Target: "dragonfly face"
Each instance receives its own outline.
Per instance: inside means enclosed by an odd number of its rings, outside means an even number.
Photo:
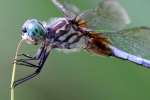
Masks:
[[[42,40],[43,42],[46,32],[46,31],[41,23],[35,19],[30,19],[32,20],[28,20],[23,24],[22,31],[22,38],[26,43],[31,44],[37,44],[41,43]]]

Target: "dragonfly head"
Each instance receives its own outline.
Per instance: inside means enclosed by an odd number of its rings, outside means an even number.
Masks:
[[[42,23],[35,19],[32,19],[28,20],[23,24],[22,29],[22,38],[26,43],[30,44],[34,44],[35,45],[41,43],[44,39],[46,34],[46,30],[42,24]]]

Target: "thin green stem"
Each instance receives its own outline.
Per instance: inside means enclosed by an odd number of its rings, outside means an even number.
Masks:
[[[14,61],[12,73],[11,84],[11,100],[15,100],[14,97],[14,89],[13,84],[15,80],[15,76],[16,68],[16,61],[15,61]],[[17,59],[17,54],[18,56],[19,49],[21,46],[23,40],[20,40],[17,46],[15,57],[15,60]]]

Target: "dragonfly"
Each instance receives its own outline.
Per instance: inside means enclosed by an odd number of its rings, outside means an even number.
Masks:
[[[22,29],[21,36],[24,41],[28,44],[39,45],[39,48],[33,57],[23,53],[18,55],[23,58],[16,59],[16,64],[35,68],[35,71],[29,75],[22,78],[14,82],[14,87],[15,87],[24,82],[31,79],[36,76],[40,73],[48,56],[51,52],[51,51],[55,49],[63,51],[70,51],[72,52],[82,50],[98,55],[103,56],[113,57],[129,61],[147,68],[150,68],[150,60],[148,60],[150,55],[149,50],[150,52],[150,45],[149,47],[150,39],[150,28],[146,26],[135,27],[131,28],[126,28],[129,23],[130,25],[130,19],[125,8],[123,8],[117,0],[105,0],[100,2],[95,8],[86,10],[81,12],[79,8],[65,0],[50,0],[63,15],[63,17],[59,17],[53,18],[49,21],[42,22],[36,19],[29,19],[23,24]]]

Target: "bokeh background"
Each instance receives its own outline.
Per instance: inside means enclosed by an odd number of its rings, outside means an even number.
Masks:
[[[19,86],[15,90],[15,100],[150,100],[150,70],[129,62],[113,58],[103,57],[94,56],[85,52],[72,53],[68,54],[64,54],[57,51],[53,51],[49,57],[40,75],[32,80],[25,83]],[[60,12],[52,5],[51,0],[0,0],[0,100],[10,100],[10,83],[12,67],[11,63],[15,53],[17,43],[20,39],[20,33],[21,27],[25,20],[32,18],[35,18],[41,20],[47,20],[51,17],[62,16]],[[143,25],[150,26],[150,11],[149,13],[150,5],[150,0],[118,0],[127,10],[131,18],[132,23],[129,27],[139,26]],[[72,0],[72,2],[83,9],[92,8],[101,0]],[[17,78],[21,77],[31,72],[31,68],[21,66],[17,66]],[[21,52],[32,54],[36,51],[37,46],[23,45]]]

